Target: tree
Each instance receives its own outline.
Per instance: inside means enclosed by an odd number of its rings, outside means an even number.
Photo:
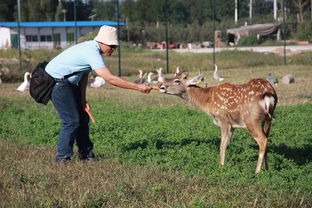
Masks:
[[[0,21],[13,21],[17,18],[14,15],[14,9],[17,3],[17,1],[15,0],[0,0]]]
[[[63,7],[62,1],[60,0],[59,0],[57,8],[55,13],[54,20],[57,21],[61,21],[63,19],[65,18],[62,18],[62,13],[64,8]]]
[[[186,5],[186,1],[182,0],[176,0],[170,2],[169,19],[172,24],[180,24],[185,25],[191,22],[190,19],[190,12]]]
[[[40,0],[40,8],[42,21],[53,21],[55,17],[55,14],[59,0]]]
[[[91,12],[93,7],[93,11],[96,16],[95,19],[100,20],[109,20],[113,21],[116,20],[116,5],[115,1],[117,0],[113,0],[105,2],[104,1],[92,0],[91,3],[91,7],[92,5]]]
[[[297,21],[300,22],[298,23],[303,22],[304,18],[303,14],[305,9],[308,6],[309,2],[308,0],[293,0],[293,3],[295,7],[296,8],[298,13],[297,14]]]
[[[21,17],[22,21],[41,21],[45,20],[41,17],[40,4],[35,0],[26,0],[21,3]]]
[[[121,4],[121,8],[120,10],[122,14],[126,17],[128,21],[133,22],[134,22],[138,21],[139,17],[138,18],[139,14],[140,13],[136,12],[136,1],[132,0],[126,0]]]
[[[54,16],[57,4],[58,4],[58,0],[39,0],[39,3],[38,0],[24,0],[22,1],[21,2],[21,13],[22,21],[52,21],[54,20]]]

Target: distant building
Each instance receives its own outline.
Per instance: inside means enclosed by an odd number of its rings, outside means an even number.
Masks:
[[[77,32],[77,39],[86,34],[98,30],[100,26],[105,25],[113,26],[117,26],[117,22],[107,21],[66,21],[62,22],[20,22],[20,33],[21,49],[36,49],[43,48],[47,49],[60,48],[64,48],[69,46],[75,43],[75,25]],[[18,22],[0,22],[0,49],[18,48]],[[126,23],[120,23],[120,26],[124,26]]]

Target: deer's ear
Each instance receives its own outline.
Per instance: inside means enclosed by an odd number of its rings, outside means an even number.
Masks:
[[[181,75],[182,79],[186,79],[188,77],[188,73],[187,72],[183,72]]]
[[[203,74],[200,74],[196,76],[187,81],[187,86],[199,84],[200,82],[204,80],[204,78]]]

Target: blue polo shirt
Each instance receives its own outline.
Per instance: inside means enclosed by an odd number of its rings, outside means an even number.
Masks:
[[[58,55],[50,61],[46,67],[46,71],[54,78],[64,78],[65,75],[71,74],[75,72],[82,72],[71,76],[67,79],[74,84],[78,84],[81,78],[84,73],[88,73],[92,70],[101,68],[105,66],[105,62],[100,52],[100,48],[98,44],[95,40],[89,40],[91,41],[86,41],[75,45],[65,50]]]

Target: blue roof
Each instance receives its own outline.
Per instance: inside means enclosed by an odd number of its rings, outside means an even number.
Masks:
[[[58,22],[20,22],[20,27],[75,27],[75,21],[66,21],[60,22],[62,21]],[[109,21],[76,21],[77,27],[85,27],[100,26],[104,25],[113,26],[117,26],[118,23],[117,22]],[[0,26],[8,27],[12,27],[13,28],[18,26],[18,23],[16,22],[0,22]],[[120,22],[119,25],[121,26],[125,26],[126,24],[122,22]]]

